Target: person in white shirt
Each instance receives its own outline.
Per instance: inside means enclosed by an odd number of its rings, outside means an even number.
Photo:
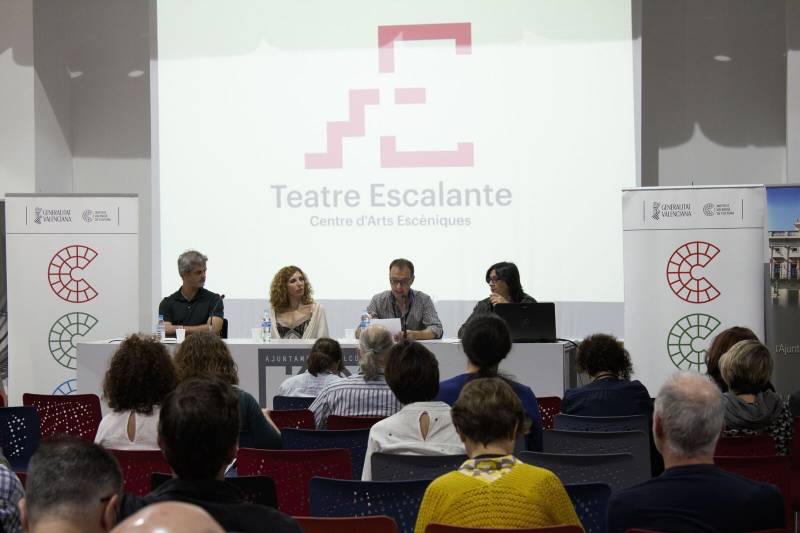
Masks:
[[[124,340],[112,357],[103,382],[103,395],[109,406],[113,411],[102,418],[94,441],[108,449],[135,450],[158,450],[157,433],[160,405],[165,396],[174,389],[177,384],[176,371],[171,358],[164,345],[153,338],[135,333]]]
[[[433,401],[439,390],[439,374],[438,363],[433,353],[424,346],[416,342],[404,340],[395,345],[389,353],[385,368],[385,379],[390,388],[400,402],[404,405],[399,412],[373,425],[370,432],[361,480],[371,480],[371,455],[376,452],[413,455],[450,455],[465,454],[465,448],[452,422],[450,405],[440,401]]]
[[[341,346],[338,341],[325,337],[317,340],[312,347],[307,360],[307,370],[286,380],[279,386],[278,395],[298,397],[316,397],[322,389],[331,384],[342,379],[341,373],[344,368]]]

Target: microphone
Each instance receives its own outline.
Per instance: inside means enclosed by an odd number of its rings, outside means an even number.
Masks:
[[[214,315],[214,313],[219,306],[219,305],[225,297],[225,295],[224,294],[220,294],[210,312],[207,320],[207,324],[210,332],[212,328],[211,321],[212,323],[212,318]]]

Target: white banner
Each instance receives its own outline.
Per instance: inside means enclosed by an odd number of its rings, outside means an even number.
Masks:
[[[70,394],[76,392],[77,342],[121,337],[138,327],[138,198],[133,196],[27,195],[6,195],[6,233],[8,284],[9,334],[9,405],[21,405],[22,394],[26,392],[45,394]]]
[[[764,330],[763,269],[765,192],[762,186],[739,187],[665,188],[644,188],[623,191],[623,234],[625,309],[625,344],[632,357],[635,375],[654,397],[667,376],[678,369],[705,372],[705,354],[713,338],[723,330],[733,326],[748,326],[763,340]]]

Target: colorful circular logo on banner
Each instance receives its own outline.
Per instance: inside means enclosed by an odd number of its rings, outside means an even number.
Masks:
[[[99,254],[93,249],[85,245],[75,244],[63,248],[56,253],[51,260],[48,267],[48,281],[53,292],[62,299],[70,303],[84,303],[93,299],[99,294],[82,276],[83,271]]]
[[[720,292],[700,271],[710,263],[719,253],[720,249],[712,243],[701,241],[691,241],[682,245],[673,252],[667,264],[666,275],[669,286],[675,295],[688,303],[701,304],[710,302],[719,296]]]
[[[85,336],[98,322],[96,318],[88,313],[78,312],[73,312],[61,316],[51,327],[48,340],[50,353],[58,363],[67,368],[76,369],[77,348],[74,342],[76,336]]]
[[[673,325],[667,337],[667,350],[670,358],[674,365],[682,370],[704,371],[706,348],[698,346],[708,339],[717,329],[721,323],[718,319],[710,315],[701,313],[685,315]]]

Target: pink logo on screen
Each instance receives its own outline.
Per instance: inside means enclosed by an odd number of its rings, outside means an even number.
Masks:
[[[455,55],[471,55],[471,23],[449,23],[442,24],[391,25],[378,27],[378,49],[379,71],[382,75],[395,73],[395,41],[455,40]],[[365,137],[365,115],[367,106],[380,106],[380,91],[376,89],[350,89],[349,94],[349,120],[327,122],[327,144],[325,153],[305,153],[305,169],[343,169],[343,141],[345,137]],[[470,167],[474,165],[474,147],[472,142],[457,142],[455,150],[432,150],[402,151],[397,149],[397,140],[395,136],[381,136],[380,141],[380,159],[382,168],[415,167]],[[394,103],[398,105],[424,105],[426,101],[426,89],[422,87],[394,88]]]

